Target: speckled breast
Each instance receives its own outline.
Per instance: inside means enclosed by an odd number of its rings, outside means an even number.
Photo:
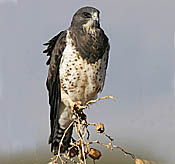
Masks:
[[[72,41],[70,37],[68,31],[66,39],[67,42],[65,50],[64,50],[60,65],[60,75],[61,95],[63,97],[67,97],[67,96],[73,101],[81,101],[82,103],[83,104],[92,99],[94,99],[99,91],[102,91],[104,85],[106,70],[105,68],[107,55],[104,54],[103,57],[94,63],[87,63],[86,59],[83,59],[80,54],[76,50],[72,43]]]

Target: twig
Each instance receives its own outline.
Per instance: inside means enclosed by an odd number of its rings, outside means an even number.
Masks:
[[[58,157],[60,159],[62,164],[64,164],[65,163],[63,159],[61,158],[61,154],[60,153],[62,144],[65,136],[70,127],[73,125],[74,121],[72,121],[65,131],[64,132],[64,133],[59,144],[58,155],[57,155],[55,160],[54,161],[54,162],[58,160]]]
[[[105,97],[98,98],[94,100],[91,100],[87,102],[87,105],[95,103],[98,101],[106,99],[112,99],[116,101],[119,99],[112,96],[103,96]]]
[[[128,152],[121,147],[122,146],[113,145],[113,148],[116,148],[123,152],[125,155],[130,155],[134,161],[135,158],[135,155],[129,152]]]
[[[96,144],[94,143],[101,145],[105,147],[110,148],[110,147],[119,149],[121,151],[126,155],[130,155],[134,161],[135,158],[135,155],[131,153],[126,151],[127,150],[123,150],[125,149],[120,146],[114,145],[110,145],[110,142],[109,144],[105,144],[98,140],[94,141],[93,141],[88,144]]]
[[[90,147],[91,144],[99,144],[111,150],[111,152],[114,148],[118,149],[126,155],[130,155],[134,161],[136,159],[134,154],[128,152],[121,147],[113,144],[114,139],[110,136],[104,132],[104,126],[102,123],[88,123],[86,119],[86,115],[84,114],[83,110],[87,108],[89,104],[91,104],[95,103],[100,100],[109,99],[118,100],[118,99],[112,96],[105,96],[95,100],[91,100],[84,105],[86,106],[81,106],[79,101],[76,103],[72,102],[73,106],[72,107],[73,116],[73,120],[64,132],[64,133],[59,144],[58,155],[56,156],[52,159],[53,163],[56,163],[58,159],[59,158],[62,164],[67,163],[68,159],[69,160],[76,164],[86,164],[86,158],[87,154],[93,159],[93,163],[95,164],[95,160],[100,158],[101,154],[101,152],[95,149]],[[75,131],[78,137],[78,139],[73,141],[72,146],[68,148],[66,152],[61,154],[61,146],[63,145],[63,141],[66,135],[66,134],[72,125],[74,125]],[[96,132],[103,134],[104,136],[108,138],[109,142],[108,144],[105,144],[98,140],[94,141],[90,141],[90,132],[88,129],[89,126],[96,126]],[[79,148],[78,149],[78,155],[77,152],[74,156],[70,155],[70,151],[75,147]],[[78,156],[78,160],[77,162],[72,158],[76,156]],[[99,124],[101,125],[102,124],[103,126],[99,128]],[[62,154],[64,157],[64,161],[61,156]],[[94,150],[94,155],[93,153]]]

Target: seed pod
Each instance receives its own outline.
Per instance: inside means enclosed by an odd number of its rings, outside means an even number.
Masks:
[[[104,124],[102,123],[98,123],[96,126],[96,132],[99,133],[103,133],[105,129],[104,128]]]
[[[69,154],[70,158],[72,158],[78,155],[78,148],[74,146],[75,147],[73,147],[69,150]]]
[[[94,160],[98,160],[101,156],[101,152],[99,150],[92,148],[90,148],[90,152],[89,150],[88,155]]]
[[[141,159],[137,158],[135,160],[135,164],[144,164],[144,163]]]

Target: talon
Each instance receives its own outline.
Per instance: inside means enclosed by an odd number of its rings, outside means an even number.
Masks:
[[[88,107],[88,105],[82,105],[81,101],[77,101],[76,103],[75,101],[74,108],[75,109],[80,110],[84,109]]]

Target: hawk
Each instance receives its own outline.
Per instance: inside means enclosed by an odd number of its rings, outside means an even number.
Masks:
[[[43,44],[48,46],[44,53],[46,53],[49,58],[46,64],[49,65],[48,75],[47,79],[46,84],[48,91],[49,96],[50,112],[50,119],[51,133],[49,139],[49,144],[51,144],[51,152],[57,154],[60,141],[63,135],[65,130],[70,124],[72,120],[71,103],[69,102],[81,102],[81,105],[85,105],[89,100],[96,98],[97,94],[102,91],[104,85],[107,66],[108,62],[109,46],[108,38],[100,26],[99,20],[99,16],[100,12],[96,8],[90,7],[83,7],[78,10],[74,15],[70,27],[66,30],[61,32],[54,37],[45,44]],[[73,126],[72,126],[65,135],[61,149],[62,152],[66,151],[70,145]]]

